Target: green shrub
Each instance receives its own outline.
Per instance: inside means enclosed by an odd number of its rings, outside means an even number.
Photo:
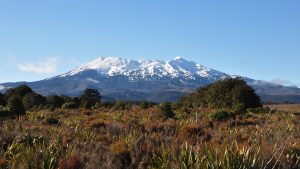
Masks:
[[[5,106],[7,103],[7,98],[5,96],[5,94],[4,96],[1,92],[0,95],[0,106]]]
[[[27,112],[26,111],[22,102],[20,98],[18,97],[13,97],[15,96],[11,97],[8,101],[8,108],[9,108],[11,113],[14,115],[23,115]]]
[[[227,79],[221,80],[209,85],[199,89],[189,97],[181,99],[181,103],[192,103],[192,105],[204,108],[221,109],[229,109],[233,110],[237,112],[246,112],[246,108],[260,107],[262,106],[260,102],[260,98],[255,92],[255,90],[250,87],[243,79],[239,78],[229,78]]]
[[[179,102],[173,102],[172,105],[172,109],[175,110],[179,109],[181,107]]]
[[[22,100],[24,106],[27,110],[32,108],[36,106],[43,105],[45,104],[46,100],[46,98],[41,95],[34,93],[29,93],[25,95]]]
[[[46,122],[50,125],[56,125],[60,122],[59,121],[57,118],[53,117],[48,117],[47,119],[46,117]]]
[[[171,103],[169,102],[164,102],[160,104],[159,109],[160,107],[160,112],[163,117],[170,118],[174,118],[175,115],[172,109]]]
[[[125,110],[126,106],[126,103],[124,101],[120,100],[116,100],[113,107],[115,110]]]
[[[16,97],[23,98],[26,94],[33,93],[32,89],[25,84],[23,84],[19,86],[14,88],[10,88],[5,94],[8,98],[12,97]]]
[[[47,104],[52,106],[53,108],[57,108],[61,107],[64,102],[64,98],[63,98],[60,96],[55,95],[51,95],[47,97],[46,102]]]
[[[0,117],[5,117],[10,115],[11,113],[10,114],[10,109],[7,107],[0,106]]]
[[[79,98],[81,102],[81,106],[82,108],[91,109],[97,102],[101,102],[101,96],[99,92],[95,89],[91,89],[87,88],[84,92]]]
[[[78,105],[76,103],[72,102],[67,102],[69,103],[64,103],[62,106],[63,109],[73,109],[78,108]]]
[[[208,116],[211,120],[214,120],[221,121],[229,119],[232,115],[232,113],[229,113],[227,110],[221,109],[217,110],[216,110],[209,113]]]
[[[140,104],[140,108],[143,109],[148,109],[149,107],[149,102],[145,101],[142,101]]]

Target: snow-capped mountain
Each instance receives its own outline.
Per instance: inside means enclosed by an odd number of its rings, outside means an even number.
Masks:
[[[99,90],[106,99],[115,99],[117,98],[131,100],[144,100],[157,101],[176,100],[180,97],[189,93],[200,87],[228,77],[234,77],[234,76],[209,68],[192,61],[188,61],[180,57],[177,57],[169,61],[153,60],[133,60],[116,57],[101,57],[91,62],[81,65],[70,71],[64,74],[43,80],[34,82],[26,82],[26,84],[33,88],[35,91],[45,95],[56,94],[61,94],[75,96],[80,94],[87,88],[94,88]],[[300,89],[296,87],[289,87],[252,79],[244,78],[265,101],[294,101],[300,102]],[[0,91],[23,84],[23,81],[18,83],[8,83],[0,84]],[[290,98],[292,95],[292,100]]]
[[[110,76],[114,76],[121,75],[125,76],[130,77],[131,80],[139,80],[140,78],[146,80],[151,80],[151,77],[166,77],[175,78],[196,79],[198,75],[198,77],[214,78],[216,79],[223,78],[229,76],[223,73],[203,66],[194,62],[186,60],[180,57],[177,57],[170,61],[150,60],[142,60],[138,61],[116,57],[102,57],[86,64],[82,65],[67,73],[60,76],[60,77],[64,77],[73,76],[81,72],[89,70],[95,70],[99,75]]]

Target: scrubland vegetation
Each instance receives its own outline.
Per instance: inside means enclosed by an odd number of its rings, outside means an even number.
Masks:
[[[226,79],[198,90],[189,96],[182,99],[178,102],[171,103],[167,102],[156,104],[145,101],[139,102],[127,102],[120,100],[113,102],[100,102],[101,97],[99,92],[88,88],[81,96],[73,98],[65,96],[52,96],[44,97],[35,93],[31,89],[24,85],[8,91],[0,96],[0,168],[46,168],[75,169],[86,168],[90,169],[101,168],[146,168],[211,169],[231,169],[248,168],[259,169],[263,168],[270,169],[274,168],[295,169],[300,168],[300,114],[296,111],[283,111],[262,107],[259,98],[245,82],[239,79]]]

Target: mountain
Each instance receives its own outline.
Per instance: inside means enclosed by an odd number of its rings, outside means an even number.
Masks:
[[[15,87],[21,84],[25,83],[39,93],[44,95],[59,94],[74,96],[78,95],[87,88],[95,88],[99,90],[106,100],[110,100],[118,98],[128,100],[146,100],[159,102],[160,101],[171,101],[176,100],[181,96],[188,94],[198,88],[222,79],[234,76],[212,69],[196,63],[192,61],[188,61],[180,57],[177,57],[170,61],[152,60],[142,60],[138,61],[116,57],[102,57],[90,62],[82,65],[64,74],[39,81],[31,82],[6,83],[0,84],[0,90],[4,91],[11,87]],[[263,101],[275,101],[282,102],[286,101],[293,102],[300,102],[300,89],[296,87],[289,87],[243,77],[249,85],[251,85],[263,99]]]

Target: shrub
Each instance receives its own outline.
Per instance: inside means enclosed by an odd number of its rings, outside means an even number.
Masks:
[[[0,106],[5,106],[7,103],[7,98],[5,96],[5,94],[4,96],[1,92],[0,95]]]
[[[82,167],[82,166],[81,162],[77,156],[71,156],[69,159],[65,160],[61,160],[58,165],[58,169],[81,169]]]
[[[30,109],[34,107],[35,106],[44,105],[46,101],[46,98],[41,95],[34,93],[29,93],[25,95],[22,100],[23,104],[25,108],[26,109]]]
[[[223,109],[218,109],[220,110],[216,110],[209,113],[208,116],[211,120],[214,120],[221,121],[229,119],[232,115],[232,113],[230,113],[227,111]]]
[[[179,103],[177,102],[173,102],[172,105],[172,109],[175,110],[179,109],[181,107]]]
[[[46,117],[46,122],[50,125],[56,125],[60,122],[59,121],[57,118],[53,117],[48,117],[47,119]]]
[[[10,111],[13,115],[24,115],[26,112],[23,104],[20,98],[18,97],[13,97],[15,96],[11,97],[8,101],[8,107]]]
[[[247,108],[261,107],[260,98],[250,86],[248,86],[246,82],[240,78],[230,78],[218,81],[205,87],[199,89],[189,97],[181,100],[182,103],[186,102],[190,103],[191,102],[196,106],[200,107],[218,109],[230,109],[234,110],[238,112],[245,112]]]
[[[126,103],[124,101],[120,100],[116,100],[113,107],[115,110],[124,110],[126,107]]]
[[[111,145],[110,150],[112,154],[112,160],[111,162],[115,164],[116,168],[129,168],[130,165],[132,161],[130,153],[128,149],[129,148],[127,143],[123,140],[119,140],[117,141]]]
[[[26,94],[31,93],[33,93],[32,89],[25,84],[19,86],[18,87],[9,89],[6,93],[6,94],[8,97],[8,98],[12,97],[16,97],[23,98]]]
[[[0,117],[5,117],[10,115],[10,109],[8,107],[4,107],[0,105]]]
[[[159,109],[160,107],[160,112],[164,117],[169,118],[174,118],[175,115],[172,109],[171,103],[169,102],[164,102],[160,104]]]
[[[101,96],[99,92],[95,89],[88,89],[90,88],[86,89],[82,95],[80,96],[81,106],[82,107],[87,109],[91,109],[97,102],[101,102]]]
[[[52,95],[48,96],[46,100],[47,104],[52,106],[53,108],[57,108],[61,107],[64,102],[64,99],[62,97],[55,95]]]
[[[124,103],[126,104],[125,108],[126,110],[130,110],[131,109],[133,104],[131,103],[133,102],[126,102],[128,103]]]
[[[0,157],[0,168],[8,168],[7,164],[9,163],[1,156]]]
[[[69,103],[64,103],[62,106],[63,109],[73,109],[78,108],[78,105],[76,103],[72,102],[67,102]]]
[[[143,109],[148,109],[149,107],[149,102],[145,101],[142,101],[140,104],[140,108]]]

